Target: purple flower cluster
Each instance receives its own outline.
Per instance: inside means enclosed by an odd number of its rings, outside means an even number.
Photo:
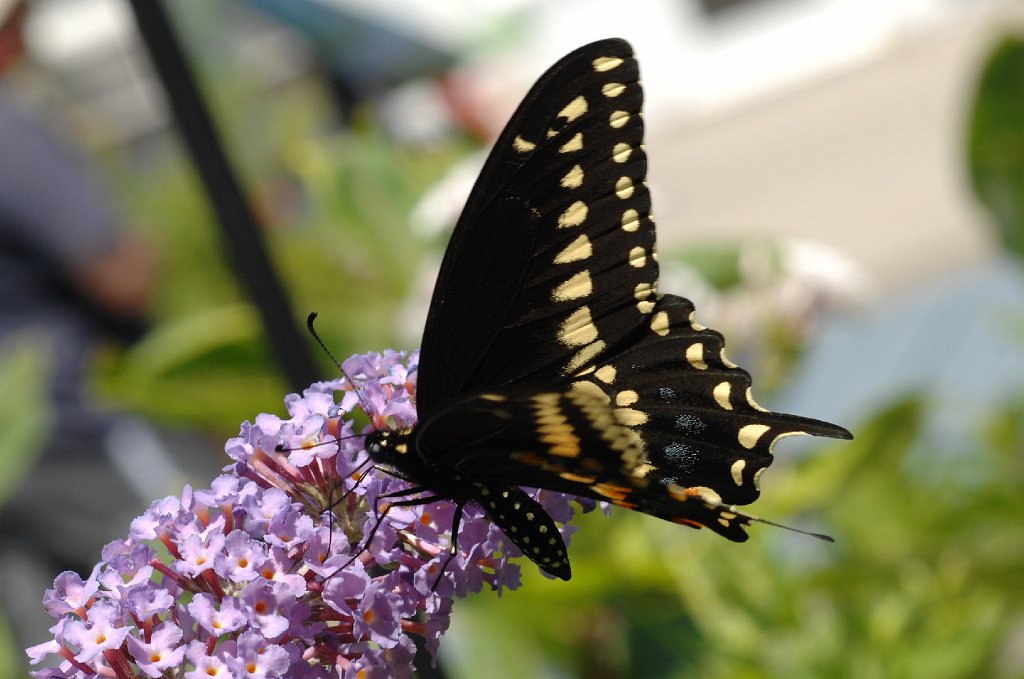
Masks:
[[[87,580],[72,572],[61,573],[44,596],[44,606],[57,619],[53,639],[27,650],[34,665],[54,653],[62,658],[59,667],[36,670],[33,677],[150,677],[371,678],[412,676],[415,647],[410,634],[419,635],[433,655],[448,624],[454,597],[481,590],[485,584],[499,591],[520,586],[520,569],[508,559],[520,554],[478,507],[466,506],[458,540],[460,551],[444,570],[455,507],[449,502],[391,509],[374,531],[388,494],[409,484],[372,467],[351,418],[358,405],[371,420],[362,432],[415,424],[415,378],[418,355],[390,352],[351,357],[343,366],[359,389],[358,395],[345,378],[314,384],[302,394],[285,398],[290,418],[260,415],[225,446],[234,463],[208,489],[160,499],[132,523],[128,538],[108,544]],[[567,523],[576,509],[570,497],[546,491],[532,492],[557,521]],[[572,528],[566,525],[562,532],[567,542]]]

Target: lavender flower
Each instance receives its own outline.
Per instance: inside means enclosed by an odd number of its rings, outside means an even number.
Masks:
[[[234,463],[206,489],[158,500],[131,524],[128,538],[106,545],[100,562],[85,581],[77,573],[63,572],[44,596],[44,608],[57,619],[51,640],[26,650],[34,665],[53,653],[63,658],[59,668],[35,670],[33,677],[151,677],[370,678],[411,676],[415,646],[410,635],[419,635],[432,655],[448,625],[454,597],[480,591],[485,585],[499,592],[520,586],[520,567],[508,560],[521,554],[476,506],[465,507],[459,539],[460,551],[441,573],[447,555],[454,509],[450,501],[392,509],[374,532],[381,497],[409,485],[371,467],[351,416],[361,402],[371,423],[361,431],[414,425],[417,353],[388,352],[349,358],[344,369],[358,384],[360,396],[344,378],[312,385],[302,396],[291,394],[285,400],[290,418],[260,415],[224,447]],[[568,521],[576,509],[570,497],[545,491],[531,493],[557,520]]]

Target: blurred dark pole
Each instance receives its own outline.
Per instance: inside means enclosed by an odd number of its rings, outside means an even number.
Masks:
[[[292,389],[300,391],[318,378],[319,371],[309,349],[308,339],[295,318],[290,301],[268,254],[262,228],[255,217],[224,152],[223,146],[160,0],[129,0],[139,31],[167,97],[168,104],[216,215],[227,258],[248,297],[258,310],[274,357]]]

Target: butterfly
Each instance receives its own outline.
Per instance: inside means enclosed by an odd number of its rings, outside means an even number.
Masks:
[[[532,87],[495,143],[456,225],[441,266],[424,329],[417,380],[418,425],[405,430],[369,432],[365,445],[372,460],[412,484],[400,506],[445,499],[456,503],[452,555],[464,505],[477,502],[507,537],[544,572],[567,581],[571,575],[569,557],[554,520],[520,486],[547,489],[599,500],[695,528],[706,527],[734,541],[747,540],[746,526],[758,519],[735,508],[759,497],[758,477],[771,462],[773,445],[783,437],[800,434],[850,439],[848,430],[822,421],[764,410],[752,399],[750,375],[727,359],[722,335],[695,322],[691,301],[660,292],[654,222],[651,211],[638,65],[630,45],[619,38],[584,45],[558,61]]]

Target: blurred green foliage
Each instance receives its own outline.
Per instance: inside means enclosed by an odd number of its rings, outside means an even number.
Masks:
[[[308,136],[280,146],[277,156],[248,183],[266,223],[269,246],[302,323],[308,311],[319,311],[318,330],[337,356],[394,346],[397,327],[394,312],[418,273],[422,255],[431,245],[408,232],[407,215],[426,188],[439,179],[463,146],[458,142],[430,151],[402,147],[371,126],[326,134],[309,129],[304,113],[298,117]],[[258,318],[240,293],[223,257],[212,218],[198,186],[176,152],[163,152],[141,173],[131,157],[110,157],[106,162],[121,186],[126,210],[160,248],[162,280],[155,303],[153,332],[127,352],[107,355],[100,372],[99,389],[110,403],[164,420],[222,429],[262,411],[279,411],[286,388],[267,352]],[[280,120],[289,120],[289,97],[280,98]],[[333,377],[337,370],[324,359],[324,379]],[[263,145],[288,136],[269,134],[258,140]],[[239,146],[257,145],[250,140],[235,140]],[[311,93],[295,93],[300,100]]]
[[[806,458],[766,474],[757,512],[834,534],[835,545],[768,527],[753,527],[750,542],[737,546],[705,531],[694,533],[648,517],[618,512],[611,521],[590,514],[571,548],[575,577],[568,583],[547,581],[527,564],[526,587],[501,597],[482,595],[458,604],[455,619],[457,642],[447,658],[453,677],[487,676],[493,679],[522,676],[763,678],[1024,677],[1024,592],[1024,540],[1020,534],[1024,508],[1024,405],[1016,403],[980,426],[975,450],[941,450],[922,433],[925,398],[914,398],[888,406],[857,431],[857,441],[833,444]],[[921,473],[951,455],[971,456],[983,479]]]
[[[780,460],[764,480],[765,495],[756,512],[836,535],[835,545],[761,525],[743,546],[644,516],[617,511],[610,521],[596,513],[583,518],[572,546],[574,577],[569,583],[548,581],[525,562],[525,587],[515,592],[474,596],[457,604],[452,631],[442,646],[449,677],[727,678],[1024,677],[1024,494],[1024,392],[1022,398],[978,425],[975,449],[943,450],[922,430],[925,397],[879,405],[880,412],[855,430],[857,441],[834,444],[793,461],[781,445]],[[298,313],[318,310],[321,335],[338,356],[395,346],[397,310],[413,286],[425,252],[444,246],[409,235],[408,210],[466,149],[460,141],[427,150],[402,147],[368,124],[344,131],[326,130],[329,107],[317,83],[303,79],[268,97],[261,84],[223,55],[226,41],[203,40],[203,21],[193,21],[185,33],[200,36],[190,41],[230,150],[268,226],[267,236]],[[152,331],[140,344],[103,359],[97,386],[109,403],[166,420],[233,434],[239,422],[262,412],[282,412],[283,383],[270,361],[258,322],[227,271],[208,207],[172,139],[159,139],[140,152],[103,158],[127,212],[157,245],[164,257]],[[977,190],[996,214],[1009,246],[1024,250],[1024,166],[1020,98],[1024,93],[1020,41],[1007,41],[984,75],[971,128],[971,166]],[[21,411],[9,406],[0,447],[20,447],[37,435],[31,402],[37,359],[25,356],[0,366],[0,387],[26,394]],[[718,251],[691,258],[716,286],[727,289],[739,280],[735,253]],[[974,475],[956,474],[969,457]],[[325,379],[336,372],[324,361]]]
[[[971,116],[968,145],[969,165],[974,188],[979,198],[992,214],[1003,244],[1009,250],[1019,256],[1024,256],[1024,121],[1024,37],[1010,36],[1003,39],[994,49],[981,73]]]
[[[0,409],[0,465],[5,471],[0,477],[0,504],[16,488],[24,473],[28,471],[46,435],[48,424],[45,405],[47,397],[46,390],[49,378],[50,346],[44,339],[28,333],[14,340],[0,345],[0,394],[18,394],[17,398],[5,399],[4,407]]]

